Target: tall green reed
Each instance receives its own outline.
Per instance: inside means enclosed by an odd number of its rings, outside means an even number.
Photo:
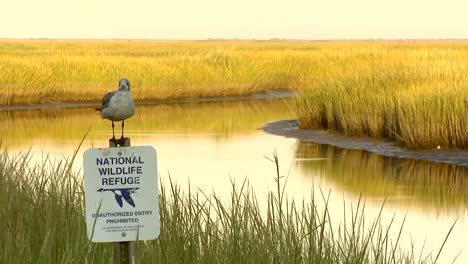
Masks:
[[[352,207],[349,215],[345,212],[345,221],[337,227],[332,224],[333,219],[328,210],[329,194],[319,193],[325,204],[324,209],[319,209],[315,195],[311,196],[310,201],[297,202],[288,198],[284,190],[287,178],[279,174],[279,158],[274,154],[272,160],[277,171],[276,177],[277,189],[266,196],[266,201],[259,200],[246,180],[241,183],[231,181],[232,191],[229,200],[214,194],[206,194],[189,186],[188,191],[182,191],[181,187],[169,180],[169,184],[161,183],[160,194],[161,235],[156,241],[138,241],[138,257],[140,263],[437,263],[437,257],[416,255],[414,248],[405,251],[399,247],[399,237],[392,239],[389,234],[394,222],[384,227],[380,215],[370,223],[365,221],[364,202],[360,201],[356,208]],[[87,241],[84,215],[84,199],[81,176],[71,170],[74,158],[53,161],[45,155],[39,164],[31,164],[31,153],[25,152],[11,157],[4,149],[0,154],[0,229],[0,263],[109,263],[112,257],[112,246],[108,244],[95,244]]]

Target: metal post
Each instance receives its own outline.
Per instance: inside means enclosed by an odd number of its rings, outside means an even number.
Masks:
[[[114,242],[113,244],[114,248],[113,253],[114,251],[113,262],[115,264],[135,264],[137,263],[136,256],[136,242],[134,241],[123,241],[121,242]]]
[[[114,251],[113,262],[115,264],[137,264],[136,253],[136,241],[123,241],[121,242],[114,242],[114,248],[113,253]],[[112,137],[109,141],[109,148],[116,147],[130,147],[130,138],[125,138],[120,140],[116,140]]]

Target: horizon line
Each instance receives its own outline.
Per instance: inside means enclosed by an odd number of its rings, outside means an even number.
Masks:
[[[468,41],[468,38],[343,38],[327,39],[289,38],[218,38],[183,39],[169,38],[55,38],[53,37],[49,38],[45,37],[15,38],[10,38],[8,37],[4,38],[0,37],[0,40],[65,40],[88,41],[156,41],[165,41],[169,42],[174,41],[224,41],[228,42],[231,41],[251,41],[266,42],[270,41],[283,42],[293,42],[297,41],[310,42],[318,42],[351,41],[373,41],[377,42],[382,41],[451,41]]]

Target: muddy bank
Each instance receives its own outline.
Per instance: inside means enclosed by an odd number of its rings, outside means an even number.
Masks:
[[[136,105],[146,105],[169,104],[186,103],[209,102],[234,101],[247,100],[274,99],[288,98],[292,97],[292,92],[285,90],[280,90],[276,91],[273,91],[249,95],[237,96],[208,97],[204,98],[186,98],[178,99],[156,100],[135,100]],[[28,110],[36,109],[59,108],[69,108],[92,107],[96,108],[101,106],[101,102],[73,102],[69,103],[65,102],[61,102],[57,103],[38,104],[24,105],[18,105],[6,106],[0,105],[0,111]]]
[[[314,129],[300,129],[296,120],[283,120],[275,122],[269,123],[262,128],[266,133],[283,136],[291,138],[296,138],[303,141],[309,141],[321,144],[326,144],[341,148],[364,150],[386,156],[424,160],[436,162],[441,162],[459,165],[468,167],[468,150],[459,150],[455,149],[445,150],[423,150],[419,151],[409,150],[396,146],[393,142],[369,138],[344,136],[339,134],[329,132],[324,130]]]

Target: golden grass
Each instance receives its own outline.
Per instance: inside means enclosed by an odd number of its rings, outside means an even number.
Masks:
[[[138,100],[243,95],[278,89],[291,89],[297,91],[296,101],[299,122],[302,128],[318,127],[333,130],[352,135],[366,135],[389,139],[409,148],[468,148],[468,42],[253,42],[218,42],[96,41],[59,41],[5,40],[0,42],[0,105],[27,104],[35,103],[100,101],[104,93],[115,89],[119,78],[125,76],[131,80],[134,97]]]
[[[134,97],[138,100],[237,95],[242,95],[271,90],[288,88],[293,70],[286,51],[283,50],[282,44],[260,44],[221,42],[165,42],[131,41],[8,41],[0,41],[0,82],[3,86],[0,98],[0,105],[60,102],[100,101],[104,92],[116,89],[119,78],[123,76],[129,78],[132,84]]]
[[[351,135],[365,135],[393,140],[401,145],[412,148],[468,148],[468,106],[466,102],[468,98],[468,44],[464,42],[460,43],[440,42],[442,43],[409,43],[403,46],[397,43],[393,45],[350,47],[345,50],[329,50],[323,54],[320,66],[314,73],[301,75],[292,87],[298,90],[297,102],[299,124],[304,128],[320,127]]]

